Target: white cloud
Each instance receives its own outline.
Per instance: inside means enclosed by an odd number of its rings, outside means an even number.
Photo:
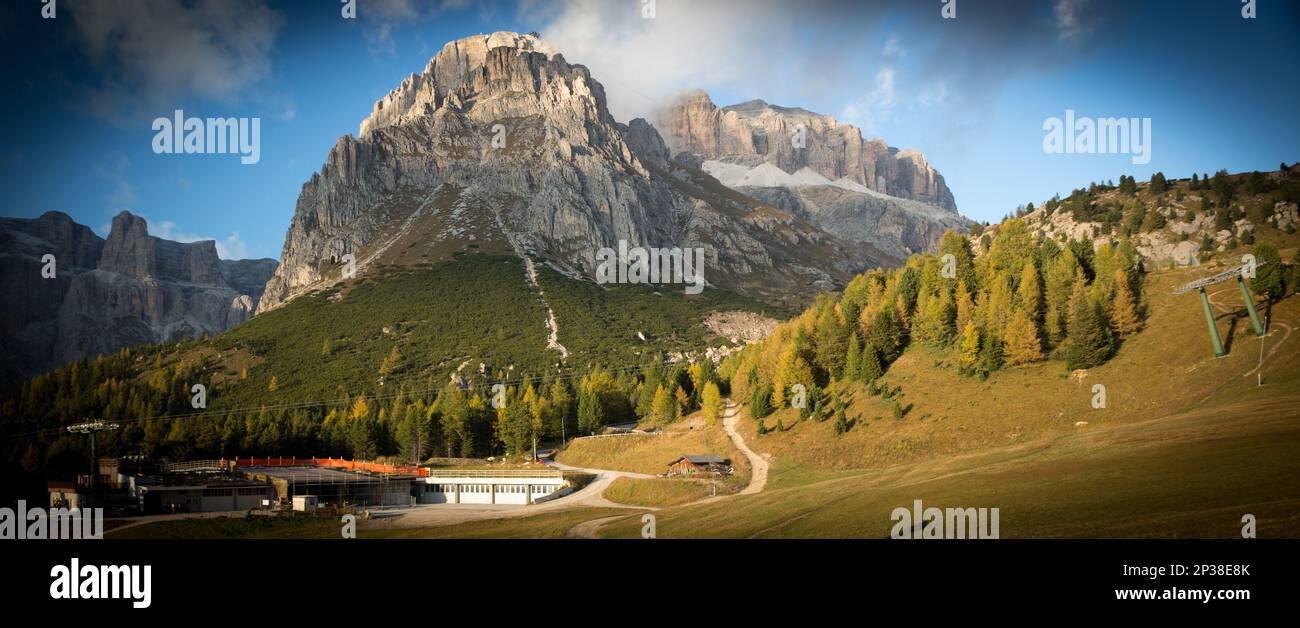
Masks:
[[[184,231],[173,221],[167,220],[156,223],[145,217],[148,225],[150,235],[167,240],[185,243],[213,240],[220,258],[229,260],[234,259],[245,259],[249,257],[247,246],[242,240],[238,232],[233,232],[223,239],[219,239],[195,234]]]
[[[562,3],[522,3],[523,22],[544,24],[539,30],[544,38],[570,62],[585,65],[607,89],[608,104],[615,118],[624,121],[636,117],[650,117],[664,100],[686,89],[729,87],[741,93],[770,97],[778,83],[790,91],[810,91],[835,73],[840,59],[830,53],[835,41],[804,41],[794,29],[801,19],[823,19],[813,10],[777,0],[657,0],[654,19],[641,18],[642,3],[633,1],[569,0]]]
[[[1074,42],[1089,32],[1090,28],[1085,22],[1084,14],[1087,9],[1088,0],[1056,0],[1054,9],[1059,38],[1065,41]]]
[[[917,99],[920,104],[925,107],[929,107],[942,106],[947,99],[948,93],[947,83],[944,81],[938,81],[925,86],[918,95]]]
[[[897,58],[903,56],[904,52],[898,35],[896,33],[890,35],[883,48],[883,53],[886,57],[893,58]]]
[[[405,23],[426,20],[444,12],[463,10],[471,6],[470,0],[441,0],[441,2],[430,2],[422,0],[359,0],[357,15],[363,25],[363,35],[372,54],[379,55],[396,55],[396,43],[393,37],[393,31]]]
[[[875,133],[884,122],[891,116],[898,99],[896,84],[896,72],[892,67],[882,66],[876,73],[872,90],[863,97],[850,103],[843,108],[841,115],[842,120],[856,124],[869,134]]]
[[[363,32],[372,54],[395,54],[396,48],[392,36],[393,29],[403,22],[416,20],[421,17],[421,12],[414,0],[368,0],[358,5],[358,16],[365,27]]]
[[[180,98],[195,97],[226,102],[237,101],[242,91],[270,75],[271,67],[269,53],[283,18],[259,0],[140,0],[129,2],[106,2],[90,0],[75,0],[68,9],[80,50],[94,68],[98,83],[86,86],[85,103],[92,113],[114,121],[140,114],[142,108],[170,108]]]
[[[224,239],[216,242],[216,247],[220,258],[230,260],[245,259],[250,257],[246,244],[242,240],[238,232],[233,232]]]

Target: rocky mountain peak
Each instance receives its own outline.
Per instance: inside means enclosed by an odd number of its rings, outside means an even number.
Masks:
[[[354,137],[345,136],[335,144],[321,170],[303,186],[275,275],[268,283],[258,311],[273,309],[303,294],[344,281],[341,261],[352,255],[359,275],[379,266],[430,263],[464,252],[505,253],[542,261],[572,276],[593,276],[596,252],[624,241],[634,247],[705,248],[710,284],[741,290],[752,287],[793,301],[814,290],[825,289],[867,265],[894,262],[878,249],[851,245],[776,207],[727,190],[707,173],[670,160],[669,146],[654,125],[642,119],[619,125],[608,112],[604,89],[584,66],[571,64],[536,38],[511,32],[463,38],[446,44],[426,65],[379,100]],[[720,111],[699,91],[698,113],[740,120],[741,112]]]
[[[712,159],[754,167],[765,161],[792,175],[806,168],[832,181],[843,179],[882,194],[927,203],[957,214],[956,203],[943,178],[918,151],[897,149],[878,139],[865,140],[856,126],[839,122],[832,117],[797,107],[779,106],[757,99],[719,108],[702,90],[692,90],[684,93],[659,110],[656,124],[673,153],[690,153],[706,160]],[[802,147],[790,142],[796,132],[802,133]]]
[[[484,88],[507,88],[530,92],[536,91],[537,85],[527,83],[540,79],[534,69],[551,60],[553,53],[547,44],[534,36],[502,31],[490,34],[466,37],[447,43],[428,63],[421,73],[411,75],[376,103],[370,115],[360,123],[358,137],[365,138],[375,129],[408,121],[414,116],[428,115],[445,106],[463,109],[472,100],[483,95]],[[519,59],[527,55],[537,55],[537,59]]]
[[[221,274],[221,265],[213,240],[184,243],[165,240],[149,235],[147,221],[124,210],[114,217],[99,265],[99,269],[139,279],[147,278],[223,287],[227,286]]]

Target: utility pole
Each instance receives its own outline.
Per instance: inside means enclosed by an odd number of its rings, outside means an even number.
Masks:
[[[92,470],[91,477],[91,490],[94,497],[98,500],[98,483],[99,467],[97,453],[97,433],[103,431],[116,431],[120,426],[116,423],[107,423],[99,419],[95,419],[72,425],[67,427],[68,432],[76,434],[88,434],[90,438]]]

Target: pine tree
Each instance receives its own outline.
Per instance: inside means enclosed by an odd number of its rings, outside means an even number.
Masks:
[[[568,386],[562,379],[557,379],[551,384],[548,407],[555,425],[555,431],[567,440],[567,436],[572,433],[568,428],[571,424],[569,418],[572,412],[572,397]]]
[[[1044,327],[1048,341],[1053,346],[1058,346],[1065,335],[1070,313],[1070,304],[1075,276],[1079,269],[1079,264],[1072,251],[1067,248],[1051,265],[1046,274],[1045,288],[1047,309],[1044,318]]]
[[[956,277],[960,283],[966,283],[968,293],[976,278],[973,258],[971,252],[969,238],[955,231],[950,230],[945,232],[941,238],[938,255],[941,259],[946,253],[954,256],[956,268]]]
[[[1026,364],[1037,361],[1043,358],[1037,327],[1026,311],[1022,309],[1017,309],[1011,323],[1007,326],[1004,337],[1005,348],[1004,353],[1007,363],[1012,366]]]
[[[765,386],[755,386],[752,392],[750,408],[752,417],[757,418],[763,418],[771,412],[771,391],[769,387]]]
[[[1137,190],[1135,179],[1131,176],[1121,175],[1119,189],[1121,193],[1130,196],[1134,195]]]
[[[973,320],[975,306],[966,282],[964,280],[959,282],[956,291],[956,302],[955,329],[960,330],[964,330],[968,324]]]
[[[1278,249],[1271,244],[1261,243],[1254,246],[1253,253],[1256,259],[1256,266],[1255,275],[1249,282],[1249,287],[1255,294],[1265,296],[1271,300],[1279,298],[1285,294],[1284,285],[1284,269]]]
[[[800,359],[795,346],[789,346],[781,355],[773,381],[771,396],[771,402],[774,407],[782,407],[786,401],[786,393],[788,389],[795,381],[796,361]]]
[[[947,292],[943,291],[939,296],[923,295],[918,303],[918,311],[913,328],[913,332],[917,340],[929,346],[940,346],[946,343],[950,336],[951,304],[947,297]]]
[[[836,410],[835,417],[834,428],[836,435],[841,435],[847,432],[849,428],[845,412],[842,407]]]
[[[858,334],[855,332],[850,332],[843,379],[846,381],[852,381],[859,380],[862,374],[861,363],[862,365],[862,357],[861,344],[858,339]]]
[[[268,388],[268,392],[276,392],[278,389],[278,379],[273,375],[269,383]]]
[[[860,361],[860,365],[859,379],[862,381],[873,382],[883,376],[884,372],[884,368],[878,356],[876,349],[867,343],[862,349],[862,356]]]
[[[1038,271],[1032,262],[1026,262],[1022,270],[1018,292],[1018,296],[1021,307],[1033,322],[1037,323],[1042,313],[1042,306],[1043,296]]]
[[[401,356],[398,347],[394,346],[387,357],[383,361],[378,372],[382,376],[386,376],[396,371],[400,365],[401,361]]]
[[[1156,195],[1164,193],[1167,189],[1167,184],[1165,175],[1161,172],[1154,173],[1150,180],[1149,189],[1151,193]]]
[[[580,390],[578,397],[579,401],[578,408],[578,430],[586,434],[593,434],[603,422],[603,412],[598,395],[592,390]]]
[[[882,307],[873,319],[867,334],[867,345],[872,347],[878,352],[878,356],[883,363],[891,363],[901,355],[903,347],[903,329],[897,320],[895,310],[889,307]]]
[[[992,288],[988,296],[984,314],[984,324],[992,332],[995,337],[1001,337],[1005,331],[1006,326],[1013,314],[1013,302],[1011,288],[1007,277],[1000,273],[992,279]]]
[[[677,418],[677,406],[676,402],[666,388],[662,384],[657,387],[653,396],[653,416],[655,420],[661,423],[669,423]]]
[[[673,395],[674,401],[674,408],[677,418],[690,412],[691,404],[690,395],[679,385],[675,390]]]
[[[721,395],[718,386],[712,380],[704,384],[702,395],[702,413],[707,425],[715,425],[720,416],[722,405]]]
[[[1112,330],[1119,336],[1128,336],[1139,330],[1141,325],[1127,275],[1123,270],[1114,270],[1115,293],[1111,305],[1110,322]]]
[[[969,370],[973,370],[978,363],[980,350],[980,338],[979,333],[973,322],[967,322],[963,330],[961,346],[961,361],[964,369]]]
[[[1112,354],[1114,347],[1114,339],[1098,304],[1087,294],[1087,290],[1077,289],[1073,299],[1065,353],[1067,367],[1071,370],[1092,368],[1105,362]],[[1076,286],[1080,285],[1082,278],[1081,274]]]
[[[1002,368],[1004,359],[1003,352],[1004,342],[989,329],[983,329],[980,333],[980,350],[977,370],[987,374]]]
[[[816,364],[831,379],[839,379],[843,377],[844,365],[846,354],[846,335],[838,316],[834,311],[829,311],[817,321],[816,344]],[[794,382],[786,381],[787,385]]]

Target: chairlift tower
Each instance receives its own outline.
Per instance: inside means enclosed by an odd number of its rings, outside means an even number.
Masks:
[[[1206,290],[1207,287],[1236,278],[1248,313],[1257,337],[1262,337],[1266,334],[1254,304],[1253,298],[1245,282],[1245,274],[1252,265],[1244,264],[1229,269],[1217,274],[1190,282],[1175,289],[1174,294],[1181,294],[1195,290],[1199,292],[1212,344],[1217,359],[1223,357],[1227,354],[1217,328]]]
[[[109,423],[97,419],[71,425],[66,428],[70,433],[79,434],[88,434],[90,438],[92,470],[91,477],[91,485],[92,491],[97,491],[98,485],[99,465],[98,461],[96,436],[98,432],[118,430],[120,426],[116,423]]]

